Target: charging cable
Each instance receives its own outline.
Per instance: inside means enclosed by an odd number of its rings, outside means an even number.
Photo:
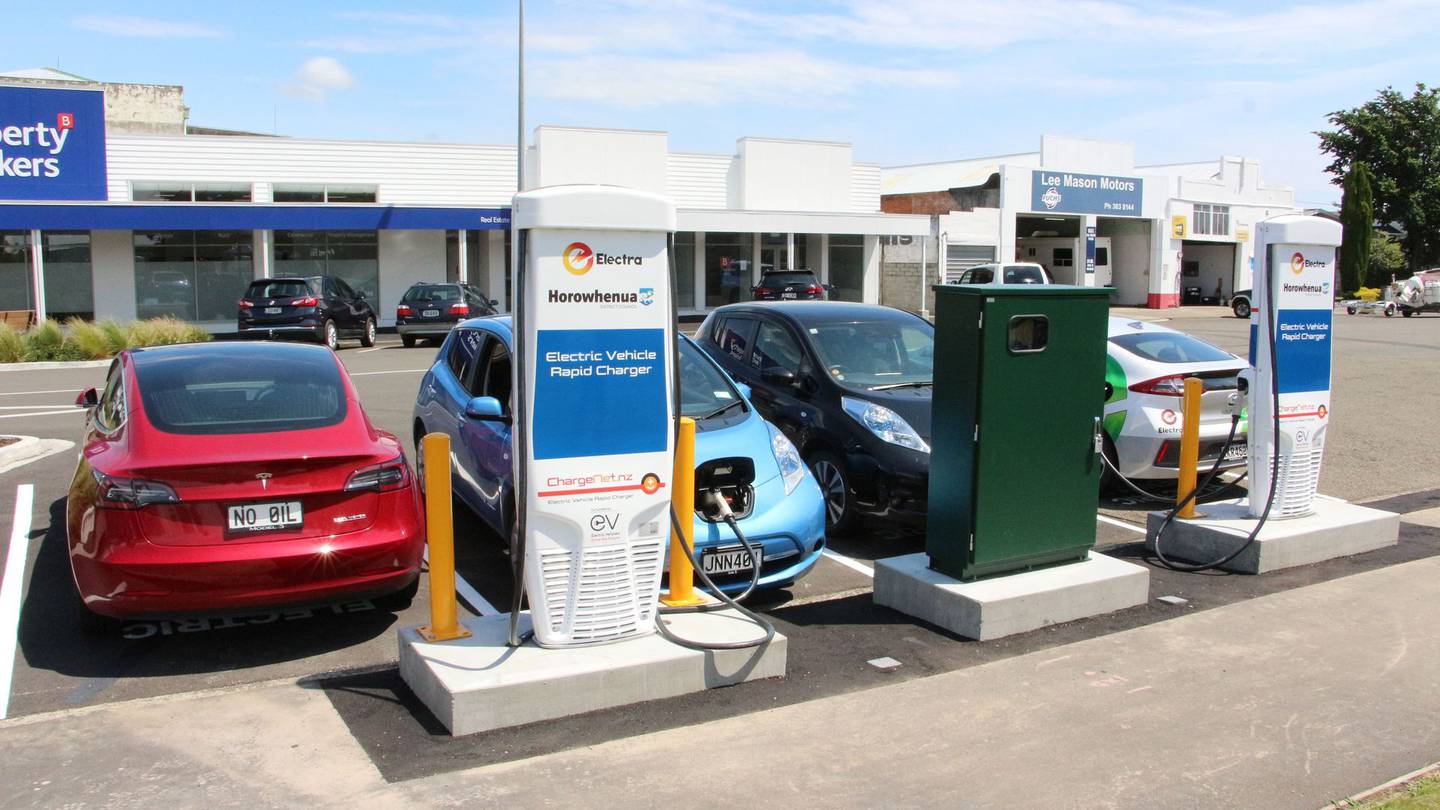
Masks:
[[[682,607],[662,607],[657,611],[656,622],[658,632],[669,641],[681,646],[698,650],[746,649],[765,645],[772,641],[776,633],[774,626],[766,619],[739,603],[752,593],[760,579],[763,553],[760,547],[748,541],[724,497],[716,489],[708,492],[720,516],[733,531],[744,549],[750,554],[753,565],[752,577],[747,587],[739,596],[732,598],[716,585],[704,570],[681,528],[680,518],[675,512],[672,504],[670,515],[676,536],[702,583],[714,593],[721,603]],[[676,636],[661,619],[665,615],[716,612],[727,608],[732,608],[765,631],[762,638],[737,642],[701,642]]]

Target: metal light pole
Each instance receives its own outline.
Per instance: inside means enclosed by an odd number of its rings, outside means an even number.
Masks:
[[[517,193],[525,189],[524,177],[525,151],[525,84],[524,61],[524,0],[518,0],[518,76],[517,99]]]
[[[523,384],[528,348],[525,343],[524,276],[521,260],[524,250],[523,234],[515,230],[514,207],[512,202],[511,234],[512,312],[514,316],[514,351],[515,361],[512,365],[512,389],[515,403],[512,436],[512,479],[514,483],[514,508],[511,544],[512,581],[514,589],[508,626],[507,643],[511,648],[520,646],[519,620],[524,594],[524,574],[527,524],[526,509],[528,494],[527,466],[523,460],[528,456],[526,425],[528,399]],[[518,60],[517,109],[517,194],[524,191],[525,137],[524,88],[524,1],[518,0],[518,23],[517,38]]]

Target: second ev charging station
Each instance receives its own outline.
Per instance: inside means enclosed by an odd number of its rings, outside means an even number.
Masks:
[[[576,646],[654,633],[659,587],[668,539],[675,429],[674,404],[675,337],[670,285],[670,241],[676,224],[673,203],[657,194],[606,186],[558,186],[516,194],[513,213],[519,259],[515,265],[515,365],[514,479],[524,503],[517,518],[517,565],[523,565],[523,590],[528,593],[536,643],[546,647]],[[518,581],[511,640],[520,600]]]

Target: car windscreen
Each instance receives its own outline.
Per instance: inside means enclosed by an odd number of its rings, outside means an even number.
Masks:
[[[788,284],[819,285],[813,274],[805,272],[774,272],[764,274],[760,282],[761,286],[770,287],[780,287]]]
[[[292,298],[312,295],[311,291],[304,281],[296,280],[273,280],[271,281],[256,281],[251,283],[246,292],[246,299],[267,299]]]
[[[680,406],[682,415],[697,419],[703,418],[739,401],[739,394],[715,365],[697,348],[687,340],[678,340],[678,361],[680,381]],[[739,407],[730,409],[727,413],[742,412]]]
[[[1156,362],[1170,364],[1227,361],[1236,361],[1235,357],[1212,345],[1192,336],[1181,333],[1156,331],[1130,333],[1109,337],[1110,342],[1142,358]]]
[[[180,434],[250,434],[312,429],[336,425],[345,418],[347,409],[344,384],[334,358],[322,352],[287,352],[268,356],[264,353],[238,358],[229,352],[153,357],[136,363],[136,376],[146,417],[159,431]]]
[[[806,330],[826,370],[836,382],[849,386],[869,388],[910,384],[928,384],[933,382],[934,328],[928,323],[915,319],[913,323],[900,320],[812,324]]]
[[[1046,280],[1041,269],[1037,267],[1028,265],[1006,265],[1004,269],[1003,280],[1005,284],[1045,284]]]
[[[445,302],[459,301],[461,297],[460,289],[456,286],[444,285],[416,285],[407,290],[401,300],[406,303]]]

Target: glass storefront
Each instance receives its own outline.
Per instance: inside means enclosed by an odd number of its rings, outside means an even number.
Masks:
[[[705,307],[711,308],[730,303],[750,300],[753,281],[753,261],[754,235],[747,233],[712,232],[706,234],[705,247]]]
[[[860,302],[863,297],[864,269],[864,237],[860,235],[830,235],[829,240],[829,282],[832,286],[831,297],[835,300]]]
[[[238,299],[254,276],[253,231],[172,231],[140,232],[133,233],[135,260],[136,308],[138,318],[170,316],[190,321],[227,321],[236,319]]]
[[[71,318],[94,320],[93,290],[93,275],[91,255],[91,239],[89,231],[69,232],[42,232],[42,257],[47,317],[62,321]]]
[[[32,268],[30,250],[30,233],[23,231],[0,231],[0,310],[33,310],[32,281]]]
[[[678,309],[693,309],[695,305],[694,284],[695,234],[691,232],[676,232],[674,240],[674,254],[672,258],[675,269],[674,287],[676,300],[675,304]]]
[[[379,301],[378,235],[376,231],[313,231],[275,230],[274,235],[274,277],[332,275],[342,279],[373,303]]]

